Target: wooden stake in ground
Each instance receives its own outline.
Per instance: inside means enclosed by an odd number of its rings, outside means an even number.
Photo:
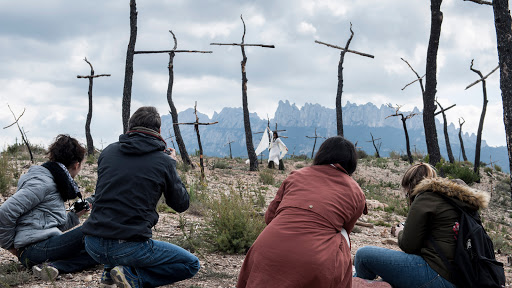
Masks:
[[[483,94],[483,105],[478,128],[477,133],[477,138],[475,151],[474,170],[475,173],[479,174],[480,161],[481,143],[483,128],[484,120],[486,112],[487,105],[488,103],[485,79],[488,77],[499,68],[499,65],[488,74],[484,77],[480,71],[473,68],[474,59],[471,60],[470,70],[474,72],[479,75],[480,79],[467,86],[466,90],[474,85],[479,82],[483,83],[482,84]]]
[[[112,75],[110,74],[103,74],[95,75],[94,72],[95,74],[92,64],[86,59],[88,58],[84,58],[84,60],[90,67],[90,75],[84,76],[77,75],[77,78],[85,78],[89,80],[89,88],[88,92],[89,104],[89,108],[86,121],[85,129],[87,145],[87,151],[88,155],[94,155],[94,149],[93,140],[90,131],[90,126],[92,118],[92,98],[93,80],[94,78],[103,77],[108,77]]]
[[[377,145],[375,142],[376,141],[381,140],[381,138],[376,138],[376,140],[372,134],[371,132],[370,134],[372,138],[372,140],[370,141],[365,141],[368,142],[372,142],[374,147],[376,151],[376,158],[380,158],[379,150],[381,146],[382,143],[379,141]]]
[[[397,104],[395,108],[390,104],[388,104],[388,107],[396,109],[395,110],[395,114],[390,115],[385,118],[386,119],[390,117],[396,117],[400,116],[403,126],[406,142],[406,147],[408,159],[409,163],[412,164],[413,163],[413,159],[412,154],[410,148],[409,136],[408,133],[406,123],[407,120],[410,119],[416,115],[418,115],[418,113],[410,113],[409,115],[405,116],[404,117],[403,113],[399,113],[399,111],[402,106],[398,105]]]
[[[130,116],[131,94],[132,89],[133,69],[133,62],[134,56],[135,46],[137,35],[137,17],[136,0],[130,0],[130,36],[127,51],[125,69],[124,87],[123,92],[122,107],[122,111],[123,133],[127,131],[128,127],[128,123]]]
[[[449,162],[453,164],[455,162],[453,154],[451,148],[448,132],[447,125],[447,121],[446,117],[445,112],[446,111],[457,105],[455,104],[454,104],[444,109],[436,99],[435,101],[441,110],[441,111],[435,113],[434,116],[438,116],[437,115],[442,113],[444,124],[443,123],[444,131],[445,141]]]
[[[461,117],[460,119],[459,117],[459,134],[458,134],[461,147],[461,150],[463,158],[464,161],[468,161],[467,157],[466,156],[465,150],[462,137],[462,126],[465,122],[464,118]],[[461,121],[462,118],[462,122]]]
[[[173,102],[172,97],[172,92],[174,79],[173,64],[173,60],[176,53],[212,53],[212,51],[186,50],[177,50],[177,40],[175,34],[169,30],[173,38],[174,46],[172,50],[143,51],[135,51],[134,54],[152,54],[169,53],[169,58],[168,69],[169,77],[167,93],[167,100],[171,110],[170,112],[172,119],[173,123],[178,123],[178,113]],[[186,149],[185,144],[181,135],[180,129],[178,125],[173,125],[174,132],[175,136],[179,149],[181,157],[184,163],[194,168],[194,166],[190,158]]]
[[[227,145],[229,145],[229,153],[230,159],[233,159],[232,154],[231,143],[235,142],[236,141],[229,141],[226,145],[225,143],[225,147]]]
[[[342,110],[342,106],[341,101],[343,90],[343,64],[346,51],[347,52],[353,53],[358,55],[373,58],[375,57],[372,55],[348,49],[354,35],[352,28],[352,23],[350,23],[350,29],[351,35],[347,41],[344,48],[334,45],[315,40],[315,43],[321,44],[333,48],[341,50],[339,63],[338,66],[338,83],[336,99],[336,106],[337,132],[339,136],[343,136],[343,129]]]
[[[326,138],[321,136],[317,136],[316,130],[318,129],[316,127],[315,130],[315,135],[314,137],[310,136],[305,136],[306,138],[315,139],[314,142],[313,148],[311,156],[311,160],[312,159],[314,158],[314,154],[317,138],[321,138],[326,139]]]
[[[196,101],[194,108],[195,118],[196,116],[196,121],[192,123],[174,123],[175,126],[180,125],[194,125],[194,130],[196,131],[199,149],[200,157],[201,180],[203,183],[205,179],[204,169],[203,154],[203,153],[199,130],[199,125],[211,125],[216,124],[219,122],[218,121],[210,123],[200,123],[197,114],[197,103]]]
[[[250,163],[250,171],[258,171],[258,161],[257,157],[252,140],[252,135],[249,115],[247,95],[247,83],[246,68],[247,58],[245,52],[245,47],[250,46],[256,46],[266,48],[275,48],[275,45],[255,44],[245,44],[244,40],[246,32],[246,26],[244,21],[242,15],[240,17],[242,21],[244,30],[241,43],[212,43],[209,45],[234,46],[240,46],[242,54],[241,68],[242,74],[242,99],[243,109],[244,123],[246,139],[246,145],[249,159]]]
[[[19,117],[16,117],[16,116],[10,107],[8,103],[7,105],[13,116],[15,121],[11,124],[2,128],[4,129],[8,128],[16,124],[21,135],[22,139],[28,150],[30,157],[31,162],[34,163],[33,156],[28,139],[24,130],[20,127],[19,123],[19,119],[24,115],[25,109],[23,111]]]

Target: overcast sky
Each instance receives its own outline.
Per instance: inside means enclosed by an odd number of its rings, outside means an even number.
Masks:
[[[371,102],[378,106],[388,103],[403,105],[402,111],[410,111],[416,106],[422,110],[421,90],[417,83],[401,90],[407,84],[415,79],[415,75],[400,58],[406,59],[420,75],[424,75],[430,27],[430,2],[423,0],[396,1],[368,0],[364,1],[316,0],[266,0],[254,1],[226,0],[166,1],[147,0],[138,2],[138,32],[136,50],[170,50],[174,45],[169,30],[174,32],[178,41],[178,49],[211,50],[212,54],[179,53],[174,60],[175,76],[173,98],[179,112],[192,107],[197,100],[199,111],[211,116],[225,107],[241,107],[240,47],[210,46],[211,42],[240,43],[243,30],[240,14],[248,27],[244,43],[273,44],[277,48],[246,47],[249,111],[256,112],[262,118],[273,117],[279,100],[288,100],[300,107],[307,103],[317,103],[334,109],[337,84],[337,68],[340,54],[339,50],[316,44],[315,39],[343,47],[350,36],[350,21],[355,34],[349,48],[374,55],[374,59],[352,54],[345,55],[343,106],[348,101],[359,104]],[[112,74],[94,80],[91,132],[97,147],[116,141],[122,130],[121,110],[126,52],[129,36],[129,1],[0,0],[0,128],[12,124],[13,117],[6,104],[18,115],[26,108],[20,123],[33,144],[47,145],[58,133],[67,133],[85,143],[85,124],[88,108],[88,80],[75,77],[91,73],[84,56],[92,63],[96,74]],[[476,133],[483,102],[481,83],[465,91],[466,86],[479,78],[470,68],[471,59],[475,59],[474,67],[485,75],[497,66],[498,62],[492,7],[459,0],[444,0],[441,8],[444,15],[438,58],[437,96],[443,107],[458,104],[447,113],[448,121],[458,123],[459,116],[465,118],[463,132]],[[168,78],[168,54],[135,55],[131,112],[141,105],[155,105],[162,115],[169,112],[166,96]],[[487,79],[488,102],[483,138],[491,146],[506,146],[498,71]],[[16,127],[0,130],[0,145],[2,149],[20,137]]]

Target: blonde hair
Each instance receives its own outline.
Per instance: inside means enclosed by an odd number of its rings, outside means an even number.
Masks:
[[[405,173],[402,179],[401,186],[405,191],[408,197],[412,191],[417,184],[426,178],[434,178],[438,176],[434,167],[427,163],[419,163],[410,167]]]

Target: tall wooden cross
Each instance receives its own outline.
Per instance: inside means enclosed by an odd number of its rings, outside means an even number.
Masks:
[[[316,130],[318,129],[315,126],[315,134],[314,138],[313,136],[305,136],[306,138],[315,139],[314,142],[313,148],[311,156],[312,160],[314,156],[314,154],[316,144],[317,138],[322,138],[326,139],[326,138],[321,136],[317,136]]]
[[[257,157],[252,140],[252,134],[251,130],[249,114],[247,96],[247,83],[246,68],[247,58],[245,52],[245,47],[250,46],[257,46],[265,48],[275,48],[275,45],[255,44],[248,44],[244,43],[244,40],[246,32],[246,27],[242,15],[240,17],[243,24],[244,30],[241,43],[212,43],[209,45],[232,46],[240,46],[242,54],[241,68],[242,74],[242,97],[243,111],[244,123],[246,138],[246,143],[248,155],[250,163],[250,171],[254,171],[258,170],[258,164]]]
[[[164,139],[165,140],[170,139],[174,149],[176,149],[173,138],[174,138],[172,135],[172,129],[169,129],[169,137]]]
[[[87,116],[85,128],[86,138],[87,143],[88,155],[94,155],[94,149],[93,140],[90,131],[90,127],[92,116],[92,99],[93,79],[95,78],[107,76],[108,77],[112,75],[110,74],[103,74],[95,75],[94,72],[95,74],[92,64],[86,59],[88,58],[84,58],[84,60],[90,67],[90,75],[84,76],[77,75],[77,78],[84,78],[89,79],[89,88],[88,92],[89,102],[89,108]]]
[[[181,125],[194,125],[194,130],[196,131],[199,149],[200,157],[201,181],[203,181],[204,183],[205,177],[204,170],[203,153],[199,130],[199,125],[211,125],[216,124],[219,122],[218,121],[210,123],[200,123],[197,114],[197,100],[195,103],[194,110],[195,118],[196,116],[196,121],[191,123],[172,123],[176,126]]]
[[[172,50],[143,51],[135,51],[134,54],[150,54],[169,53],[169,62],[168,67],[169,77],[167,93],[167,100],[171,110],[170,112],[173,122],[174,123],[178,123],[178,113],[174,105],[172,98],[172,92],[174,79],[173,64],[173,60],[176,53],[212,53],[212,51],[188,50],[177,50],[177,40],[174,33],[170,29],[169,31],[173,37],[174,45]],[[194,166],[188,154],[178,125],[173,125],[174,132],[175,136],[180,152],[181,157],[184,163],[188,165]]]
[[[354,35],[352,28],[352,23],[350,23],[350,29],[351,35],[346,44],[344,48],[334,45],[315,40],[315,43],[321,44],[333,48],[341,50],[340,58],[338,66],[338,83],[336,99],[336,108],[337,128],[337,132],[339,136],[343,136],[343,130],[342,109],[342,105],[341,101],[343,89],[343,64],[346,51],[347,52],[353,53],[358,55],[367,57],[374,58],[374,56],[369,54],[364,53],[353,50],[349,50],[348,48],[352,39]]]

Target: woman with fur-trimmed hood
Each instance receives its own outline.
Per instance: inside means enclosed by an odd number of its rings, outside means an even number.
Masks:
[[[399,246],[402,251],[398,251],[377,247],[362,247],[357,251],[355,259],[356,276],[371,280],[379,276],[394,287],[455,287],[455,281],[429,239],[431,234],[440,249],[446,256],[450,262],[453,262],[456,244],[455,234],[458,230],[458,223],[460,216],[460,212],[444,199],[442,195],[450,197],[462,208],[473,210],[487,208],[490,198],[487,193],[470,188],[461,180],[451,180],[438,177],[433,167],[425,163],[421,163],[412,166],[406,171],[401,184],[406,193],[410,206],[405,225],[399,224],[396,230]]]

